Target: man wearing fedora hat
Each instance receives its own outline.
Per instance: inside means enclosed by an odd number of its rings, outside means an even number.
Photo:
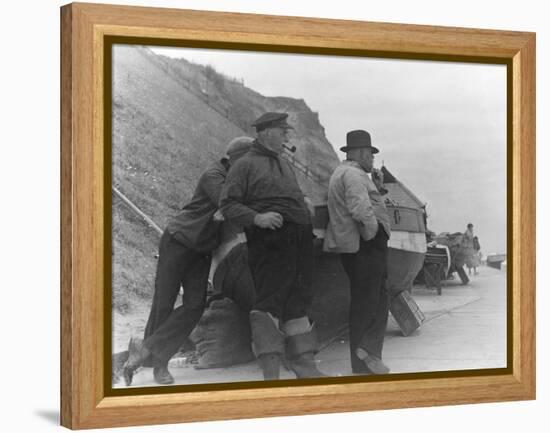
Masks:
[[[268,112],[259,117],[253,124],[258,136],[247,156],[238,161],[229,174],[221,195],[220,210],[225,218],[243,227],[247,238],[249,264],[256,291],[256,298],[250,314],[253,349],[266,380],[279,379],[280,363],[285,356],[288,365],[298,377],[313,377],[322,376],[315,364],[313,357],[317,350],[317,342],[313,325],[306,314],[312,300],[313,237],[310,213],[292,168],[288,162],[280,157],[288,138],[288,130],[293,129],[287,122],[288,113]]]
[[[184,206],[179,214],[170,220],[160,240],[155,286],[152,304],[143,339],[131,338],[129,344],[129,356],[123,368],[123,377],[128,387],[132,382],[134,373],[140,366],[153,367],[153,378],[159,384],[172,384],[174,380],[167,367],[170,359],[182,345],[201,317],[205,306],[208,278],[211,262],[211,254],[218,246],[220,242],[219,230],[221,221],[214,218],[218,206],[219,196],[229,168],[250,149],[253,139],[249,137],[237,137],[228,144],[226,151],[227,157],[215,162],[208,167],[199,179],[191,201]],[[183,287],[182,306],[174,307],[181,285]]]
[[[351,297],[349,319],[350,353],[352,372],[362,374],[384,374],[389,372],[389,368],[382,362],[382,350],[389,309],[389,299],[385,284],[387,272],[387,244],[390,234],[389,217],[379,189],[372,179],[374,155],[379,150],[371,144],[370,134],[363,130],[354,130],[347,133],[347,145],[341,148],[347,157],[336,169],[332,175],[329,184],[328,201],[329,221],[324,242],[324,250],[340,253],[341,261],[350,281],[350,291]]]

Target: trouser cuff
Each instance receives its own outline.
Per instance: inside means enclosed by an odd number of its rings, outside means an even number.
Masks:
[[[288,337],[301,334],[307,333],[311,331],[313,327],[309,320],[308,316],[304,316],[299,318],[293,319],[287,321],[283,324],[282,329],[286,336]]]

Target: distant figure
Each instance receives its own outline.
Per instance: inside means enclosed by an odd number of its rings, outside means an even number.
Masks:
[[[468,223],[467,228],[463,235],[462,246],[464,251],[465,259],[465,263],[468,269],[469,276],[471,274],[472,270],[475,266],[475,259],[474,254],[475,256],[474,245],[474,230],[473,232],[474,227],[472,223]]]
[[[152,304],[143,339],[133,337],[129,343],[129,356],[123,368],[123,375],[127,386],[131,385],[134,373],[140,366],[153,367],[153,376],[156,383],[165,385],[173,383],[174,379],[168,369],[168,362],[177,351],[197,324],[203,313],[205,306],[209,271],[211,263],[211,255],[220,243],[219,227],[222,222],[214,218],[222,188],[231,165],[250,150],[253,140],[249,137],[238,137],[230,142],[226,150],[227,156],[209,166],[199,179],[191,201],[183,207],[182,211],[169,222],[160,240],[155,286]],[[173,309],[181,286],[183,287],[182,305]]]
[[[387,374],[390,370],[381,359],[389,308],[389,296],[386,289],[388,242],[390,235],[390,227],[389,216],[376,180],[369,177],[369,173],[373,173],[374,154],[378,153],[378,149],[371,144],[370,134],[362,129],[347,133],[347,145],[339,149],[345,152],[347,159],[338,166],[332,175],[329,184],[328,200],[329,222],[324,243],[325,251],[340,253],[341,262],[349,279],[351,296],[349,318],[350,358],[353,374]]]
[[[473,267],[474,271],[474,275],[478,275],[477,268],[477,267],[481,265],[481,249],[479,241],[477,236],[474,236],[473,240],[474,256]]]

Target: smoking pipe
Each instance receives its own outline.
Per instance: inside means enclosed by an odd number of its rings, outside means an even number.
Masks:
[[[292,153],[295,153],[296,151],[296,146],[292,146],[290,147],[284,144],[283,143],[283,147],[287,150]]]

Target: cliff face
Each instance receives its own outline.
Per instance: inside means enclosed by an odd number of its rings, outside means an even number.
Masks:
[[[190,197],[201,173],[211,162],[222,157],[228,142],[236,136],[255,135],[249,124],[265,111],[284,111],[289,113],[289,122],[296,128],[290,140],[297,148],[296,153],[288,158],[293,159],[298,179],[303,191],[316,203],[324,201],[329,177],[338,161],[335,151],[327,140],[316,113],[312,112],[304,101],[286,97],[265,97],[246,87],[240,82],[221,75],[210,67],[194,64],[182,59],[177,60],[157,55],[147,48],[121,45],[116,47],[113,54],[113,134],[112,138],[113,184],[162,228]],[[113,195],[113,306],[121,311],[130,308],[139,297],[148,297],[152,293],[159,236]]]

